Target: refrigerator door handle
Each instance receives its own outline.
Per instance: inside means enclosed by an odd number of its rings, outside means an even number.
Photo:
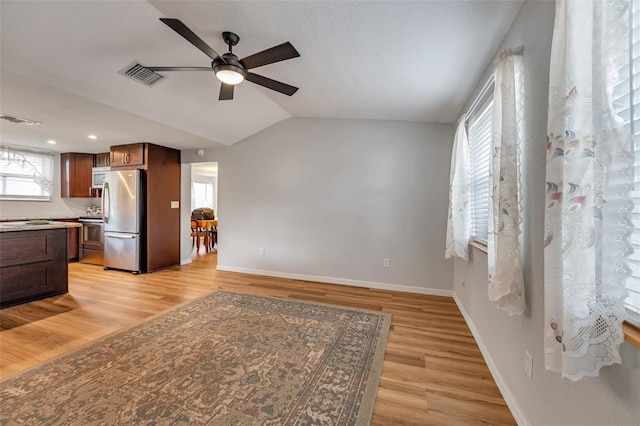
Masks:
[[[136,235],[117,235],[105,233],[105,237],[120,239],[135,239],[136,237]]]
[[[106,199],[109,195],[109,189],[108,182],[104,181],[102,187],[102,193],[101,206],[102,218],[104,223],[108,223],[108,216],[106,208]]]

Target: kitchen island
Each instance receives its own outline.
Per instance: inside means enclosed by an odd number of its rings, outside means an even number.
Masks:
[[[80,223],[43,221],[6,222],[0,223],[0,308],[69,292],[68,291],[67,244],[67,234],[70,228],[82,227]]]

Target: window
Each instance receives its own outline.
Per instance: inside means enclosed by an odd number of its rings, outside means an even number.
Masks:
[[[50,152],[35,151],[20,147],[13,147],[5,145],[0,145],[0,200],[25,200],[48,201],[52,200],[54,154]]]
[[[490,96],[469,120],[468,129],[469,150],[470,154],[472,187],[471,192],[471,214],[472,218],[471,231],[471,238],[486,245],[488,237],[489,203],[491,151],[492,100]]]
[[[204,207],[213,208],[213,185],[210,183],[206,183],[194,182],[193,188],[195,203],[196,208],[200,207]]]
[[[629,36],[628,60],[620,71],[622,80],[616,87],[614,91],[614,109],[624,121],[626,128],[634,138],[635,162],[635,186],[632,194],[635,206],[632,217],[636,230],[630,238],[635,252],[629,257],[629,265],[632,271],[632,275],[627,281],[627,286],[629,293],[626,304],[631,320],[634,324],[640,326],[640,2],[631,1],[630,6],[629,16],[631,29]]]
[[[217,211],[217,202],[216,198],[217,190],[217,177],[198,175],[193,175],[192,180],[192,210],[196,208],[207,207]]]

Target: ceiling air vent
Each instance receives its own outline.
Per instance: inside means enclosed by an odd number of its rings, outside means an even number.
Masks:
[[[29,125],[37,125],[41,124],[40,122],[33,120],[16,117],[7,115],[0,115],[0,119],[11,122],[11,123]]]
[[[150,87],[154,85],[163,80],[165,76],[159,74],[153,71],[152,71],[136,62],[135,62],[122,69],[118,73],[146,85]]]

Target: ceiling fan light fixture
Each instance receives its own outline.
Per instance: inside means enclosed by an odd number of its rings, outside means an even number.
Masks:
[[[226,84],[232,85],[236,85],[240,83],[244,80],[244,76],[240,73],[235,70],[231,69],[217,69],[216,72],[216,77],[222,82]]]
[[[240,59],[232,52],[232,48],[238,44],[240,37],[235,33],[228,31],[222,32],[222,37],[229,48],[228,52],[220,55],[200,38],[179,19],[171,18],[160,18],[161,21],[213,60],[210,67],[188,67],[184,66],[172,67],[143,67],[151,72],[162,71],[212,71],[221,82],[218,100],[222,101],[233,99],[234,86],[240,83],[246,79],[250,82],[285,95],[292,96],[299,88],[247,71],[251,69],[298,57],[299,53],[289,41]]]

